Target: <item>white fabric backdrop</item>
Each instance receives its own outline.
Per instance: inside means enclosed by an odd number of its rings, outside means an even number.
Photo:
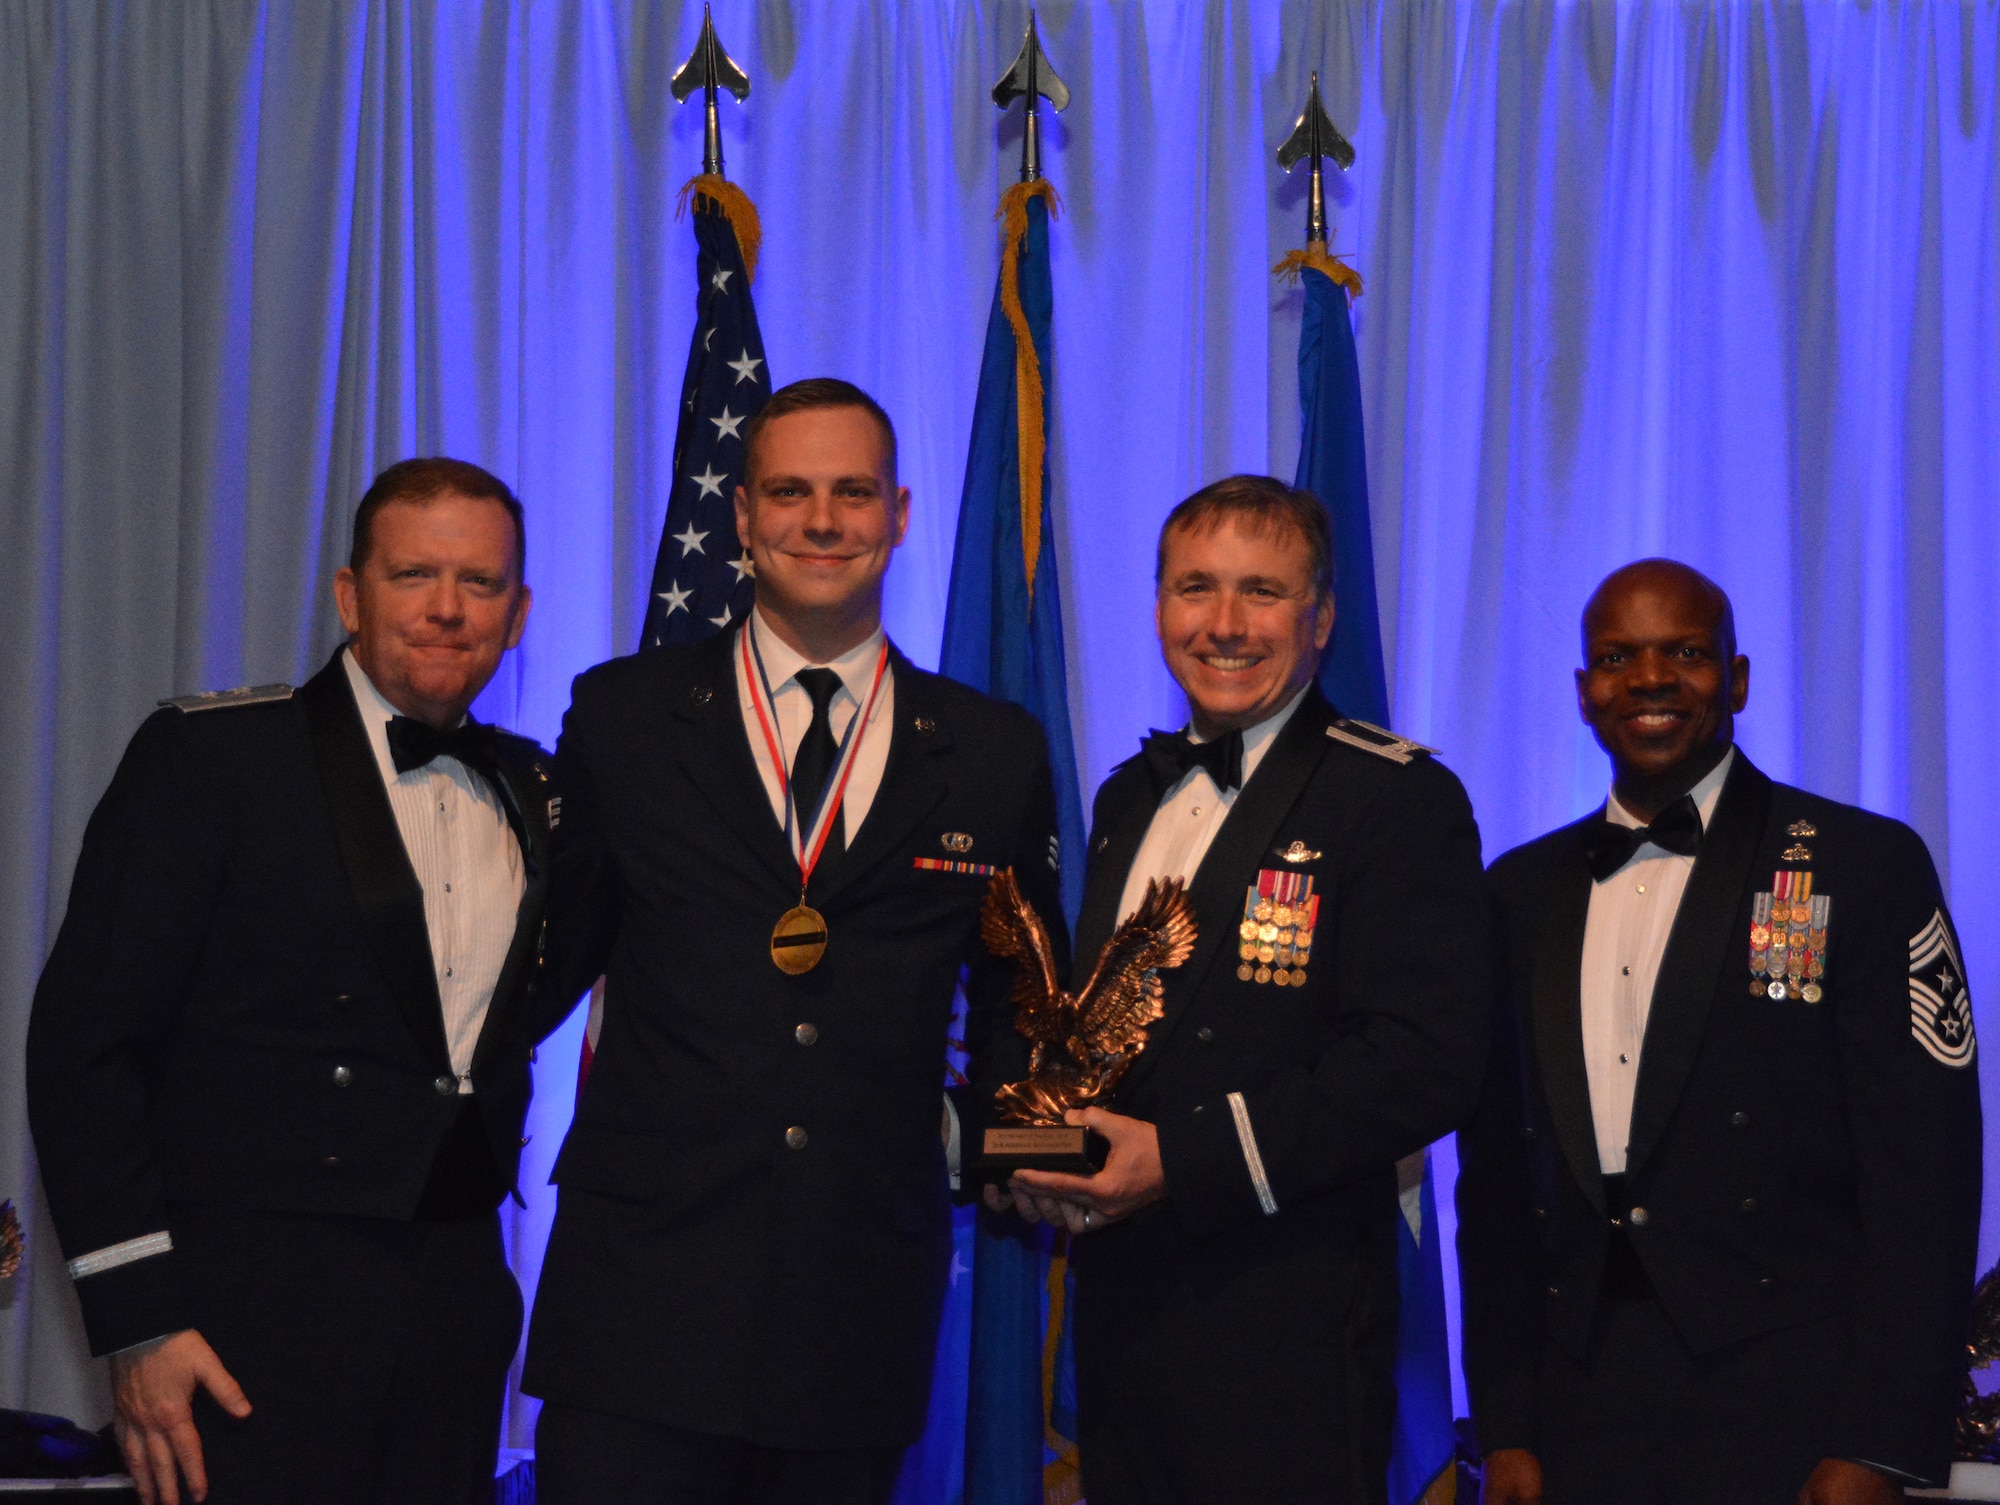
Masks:
[[[1047,132],[1047,168],[1067,206],[1055,229],[1054,493],[1079,756],[1088,785],[1181,707],[1150,640],[1152,532],[1172,501],[1227,470],[1293,470],[1297,301],[1267,274],[1302,226],[1301,190],[1271,164],[1314,70],[1361,159],[1335,195],[1335,241],[1369,280],[1357,310],[1388,676],[1399,729],[1444,748],[1478,803],[1489,856],[1594,804],[1606,774],[1571,705],[1575,610],[1600,574],[1641,552],[1686,556],[1732,590],[1755,673],[1743,741],[1772,774],[1912,819],[1949,877],[1981,1005],[2000,976],[2000,828],[1992,777],[2000,468],[2000,141],[1994,123],[2000,12],[1982,3],[1303,2],[1057,3],[1040,7],[1046,46],[1076,102]],[[327,592],[355,498],[378,466],[411,452],[456,452],[514,479],[529,508],[535,620],[481,710],[552,740],[573,672],[633,643],[667,489],[675,398],[691,320],[692,239],[670,204],[699,159],[699,109],[676,110],[665,87],[700,24],[697,4],[195,0],[174,7],[5,0],[0,12],[0,638],[13,664],[0,686],[0,1190],[28,1207],[29,1266],[0,1292],[0,1401],[101,1420],[107,1409],[34,1188],[17,1065],[33,981],[55,932],[83,824],[131,730],[159,695],[307,674],[336,638]],[[756,293],[775,380],[839,373],[875,391],[898,418],[916,512],[891,582],[890,630],[920,662],[935,659],[979,348],[998,254],[991,214],[1019,140],[986,99],[1025,23],[1019,0],[717,0],[719,33],[756,82],[748,108],[723,101],[729,168],[762,208],[768,240]],[[544,1050],[525,1186],[539,1187],[566,1121],[575,1026]],[[519,1270],[531,1285],[550,1204],[544,1187],[512,1221]]]

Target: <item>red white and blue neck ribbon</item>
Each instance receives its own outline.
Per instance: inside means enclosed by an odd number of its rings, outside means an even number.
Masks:
[[[834,765],[821,792],[814,812],[798,812],[777,726],[774,696],[755,637],[755,622],[747,620],[739,634],[739,650],[760,729],[784,799],[786,836],[801,870],[802,892],[824,848],[834,820],[839,819],[846,787],[867,725],[872,718],[889,662],[889,646],[884,636],[867,695],[842,736]]]

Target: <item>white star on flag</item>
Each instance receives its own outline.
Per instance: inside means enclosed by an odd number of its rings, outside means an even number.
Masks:
[[[746,576],[754,579],[754,561],[747,551],[737,558],[728,562],[736,572],[736,579],[739,584]]]
[[[684,534],[672,536],[683,545],[683,557],[691,553],[706,553],[701,544],[708,535],[706,531],[697,532],[690,521]]]
[[[724,363],[737,374],[737,383],[755,379],[756,368],[764,363],[761,359],[751,357],[746,348],[739,360]]]
[[[719,628],[727,626],[731,620],[728,608],[726,604],[720,616],[708,619],[711,623]]]
[[[660,599],[667,603],[667,616],[677,610],[686,609],[686,603],[693,593],[689,590],[671,586],[668,591],[656,593]]]
[[[698,475],[691,475],[687,478],[701,486],[700,497],[721,496],[721,483],[726,475],[714,473],[711,465]]]
[[[739,427],[748,415],[737,416],[732,414],[726,405],[720,416],[708,419],[718,427],[718,442],[725,437],[741,438]]]
[[[726,292],[728,279],[734,274],[730,269],[718,268],[711,280],[712,286],[717,290]]]

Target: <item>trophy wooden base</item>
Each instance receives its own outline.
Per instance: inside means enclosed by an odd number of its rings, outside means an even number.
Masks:
[[[1102,1170],[1109,1154],[1109,1141],[1085,1128],[1067,1126],[1001,1126],[985,1129],[976,1171],[981,1181],[1003,1185],[1015,1170],[1028,1169],[1087,1176]]]

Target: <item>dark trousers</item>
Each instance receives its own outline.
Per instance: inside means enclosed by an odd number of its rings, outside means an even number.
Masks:
[[[1601,1301],[1589,1354],[1580,1359],[1551,1347],[1545,1355],[1538,1395],[1545,1505],[1790,1505],[1831,1444],[1825,1434],[1834,1385],[1844,1368],[1845,1324],[1832,1318],[1758,1336],[1709,1355],[1690,1352],[1657,1302],[1647,1295]]]
[[[1398,1305],[1393,1224],[1379,1228],[1350,1228],[1337,1238],[1233,1260],[1223,1249],[1200,1250],[1162,1270],[1143,1272],[1104,1258],[1079,1271],[1075,1319],[1080,1467],[1090,1505],[1271,1505],[1380,1505],[1385,1500],[1394,1411],[1393,1369]]]
[[[759,1446],[743,1440],[695,1432],[552,1402],[543,1405],[536,1433],[536,1477],[538,1505],[884,1505],[894,1488],[906,1449],[789,1450]]]
[[[496,1214],[428,1223],[298,1216],[182,1205],[170,1214],[175,1249],[201,1331],[254,1408],[244,1421],[233,1420],[200,1391],[195,1411],[210,1481],[209,1505],[467,1505],[491,1501],[505,1379],[521,1331],[522,1297],[505,1261]]]

